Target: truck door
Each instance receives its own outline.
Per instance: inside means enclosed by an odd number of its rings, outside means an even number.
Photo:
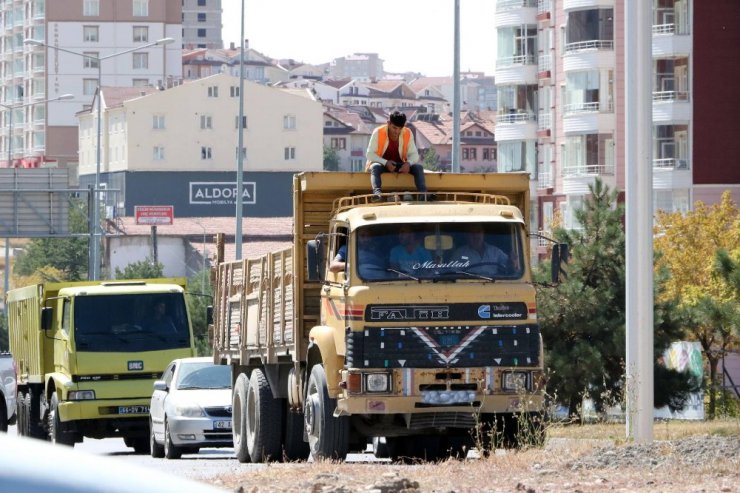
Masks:
[[[330,238],[327,260],[327,271],[326,280],[322,289],[322,303],[325,309],[321,311],[325,317],[323,324],[342,329],[345,325],[344,317],[346,298],[346,287],[349,277],[353,260],[353,254],[349,239],[349,231],[347,226],[343,224],[334,224]],[[344,258],[344,270],[331,269],[332,262],[340,258]]]

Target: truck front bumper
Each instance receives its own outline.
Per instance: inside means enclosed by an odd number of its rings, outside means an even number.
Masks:
[[[66,401],[59,404],[58,412],[62,422],[92,419],[113,419],[140,418],[149,416],[150,399],[146,398],[136,398],[134,399],[90,400],[70,401]]]

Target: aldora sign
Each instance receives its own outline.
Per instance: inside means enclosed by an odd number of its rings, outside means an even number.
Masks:
[[[237,187],[236,182],[190,182],[189,203],[200,205],[236,205]],[[243,182],[242,204],[256,204],[256,186],[255,182]]]

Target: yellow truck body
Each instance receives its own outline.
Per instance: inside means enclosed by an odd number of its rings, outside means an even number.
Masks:
[[[414,192],[410,175],[383,174],[387,202],[375,203],[368,194],[369,178],[365,173],[315,172],[297,174],[294,179],[294,226],[292,247],[256,258],[217,263],[214,274],[214,361],[234,366],[234,441],[239,461],[302,458],[310,452],[313,456],[343,458],[351,450],[364,450],[368,439],[385,438],[391,456],[438,457],[443,451],[471,445],[471,432],[500,418],[514,428],[517,415],[540,413],[543,404],[542,379],[543,358],[530,265],[530,242],[526,226],[529,215],[529,179],[526,173],[456,174],[426,173],[427,188],[435,193],[434,201]],[[394,243],[406,227],[427,251],[407,272],[395,264],[364,273],[358,231],[377,241],[376,251],[394,258]],[[494,276],[493,262],[471,263],[470,257],[453,258],[478,223],[483,226],[486,241],[495,241],[507,258]],[[329,265],[343,247],[348,261],[343,271],[332,272]]]
[[[9,321],[9,344],[17,366],[19,434],[72,445],[85,437],[99,438],[119,436],[139,452],[148,448],[148,415],[153,382],[160,377],[167,364],[175,358],[195,355],[190,319],[184,297],[185,278],[168,278],[129,281],[86,281],[36,284],[8,291],[6,298]],[[155,302],[163,302],[177,331],[166,334],[155,333],[145,327]]]

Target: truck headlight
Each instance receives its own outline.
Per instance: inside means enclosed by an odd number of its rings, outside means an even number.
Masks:
[[[177,405],[175,408],[175,414],[179,416],[186,417],[201,417],[205,416],[205,414],[200,406],[196,405]]]
[[[503,374],[502,386],[504,390],[514,391],[528,389],[528,372],[508,372]]]
[[[71,401],[90,400],[96,400],[95,390],[79,390],[77,391],[69,391],[67,399]]]
[[[390,383],[391,381],[388,373],[370,373],[365,375],[365,388],[367,392],[381,393],[390,391]]]

